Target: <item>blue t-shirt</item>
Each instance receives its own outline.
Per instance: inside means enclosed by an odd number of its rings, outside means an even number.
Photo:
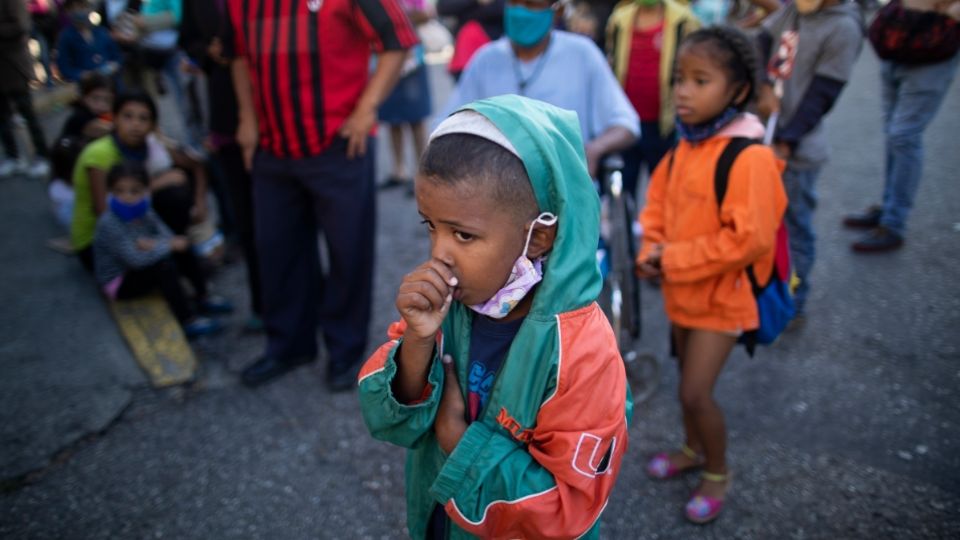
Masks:
[[[548,48],[539,57],[529,62],[522,62],[517,59],[508,38],[503,37],[482,47],[470,61],[438,122],[462,106],[473,101],[505,94],[520,94],[578,113],[582,136],[585,144],[612,127],[619,126],[626,128],[636,136],[640,135],[639,118],[599,48],[589,38],[559,30],[553,30]]]
[[[471,330],[470,355],[468,370],[468,379],[467,412],[471,422],[476,419],[489,399],[496,375],[523,321],[523,318],[508,322],[499,322],[486,316],[476,315],[473,319]]]

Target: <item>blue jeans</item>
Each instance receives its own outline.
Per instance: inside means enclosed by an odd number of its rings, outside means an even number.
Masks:
[[[937,112],[957,70],[960,54],[951,59],[935,64],[912,66],[885,61],[881,69],[884,111],[884,128],[886,139],[886,159],[885,182],[882,207],[881,225],[902,236],[905,230],[908,216],[922,176],[923,154],[923,132]]]
[[[815,244],[816,238],[813,228],[813,213],[817,204],[815,184],[820,171],[819,167],[811,169],[797,169],[789,165],[783,175],[784,185],[789,201],[785,216],[788,231],[791,262],[800,282],[794,297],[797,313],[802,315],[809,290],[809,276],[815,260]]]

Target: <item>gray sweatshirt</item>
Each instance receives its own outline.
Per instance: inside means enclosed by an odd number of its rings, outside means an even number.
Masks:
[[[144,217],[128,222],[124,222],[108,209],[100,217],[97,223],[93,245],[96,280],[101,286],[124,274],[127,270],[145,268],[162,260],[171,253],[170,241],[173,235],[170,230],[153,211],[149,210]],[[138,238],[149,238],[155,241],[154,249],[148,251],[140,250],[136,244]]]
[[[780,104],[781,114],[778,123],[778,129],[785,127],[793,117],[814,77],[818,75],[842,82],[848,81],[862,46],[864,34],[863,19],[855,2],[846,2],[804,15],[798,13],[793,2],[786,4],[764,21],[763,26],[773,37],[773,55],[780,43],[780,37],[786,31],[797,30],[799,39],[791,77],[784,81],[784,93]],[[790,164],[800,169],[818,167],[828,159],[828,148],[822,122],[801,139],[790,159]]]

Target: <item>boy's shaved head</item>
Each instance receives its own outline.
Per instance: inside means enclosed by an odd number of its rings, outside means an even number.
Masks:
[[[460,133],[452,133],[437,137],[431,141],[420,160],[420,175],[429,181],[465,189],[490,197],[500,206],[506,209],[522,223],[532,220],[540,213],[531,183],[521,160],[505,148],[485,138],[475,135]]]

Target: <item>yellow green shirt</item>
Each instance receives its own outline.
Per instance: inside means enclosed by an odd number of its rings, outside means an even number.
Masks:
[[[97,220],[90,185],[88,170],[90,168],[107,171],[114,165],[122,161],[122,156],[111,135],[107,135],[90,143],[81,153],[73,170],[73,184],[75,196],[73,215],[71,226],[71,242],[76,250],[83,250],[92,244]]]

